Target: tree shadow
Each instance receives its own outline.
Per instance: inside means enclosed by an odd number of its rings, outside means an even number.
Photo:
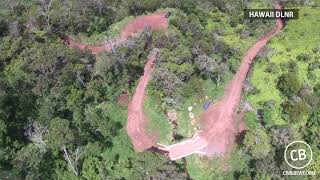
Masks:
[[[243,145],[243,141],[245,137],[245,135],[247,131],[248,130],[243,130],[245,131],[240,132],[236,135],[236,139],[235,140],[238,145]]]

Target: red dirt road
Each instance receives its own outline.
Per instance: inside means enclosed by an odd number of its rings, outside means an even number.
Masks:
[[[205,112],[201,116],[201,130],[192,138],[182,142],[162,148],[158,148],[168,152],[170,159],[174,160],[196,153],[203,154],[209,156],[218,155],[226,153],[234,143],[235,137],[237,131],[235,125],[235,114],[240,101],[242,89],[242,85],[250,68],[251,63],[259,51],[271,38],[279,33],[283,27],[282,20],[278,20],[273,30],[268,33],[258,40],[249,50],[243,59],[239,69],[227,88],[224,96],[220,101],[212,106]],[[153,71],[155,61],[159,51],[156,49],[149,55],[147,64],[145,66],[143,75],[139,80],[135,93],[128,107],[128,118],[127,131],[136,151],[140,152],[149,148],[156,144],[156,137],[148,133],[146,129],[148,124],[148,120],[143,111],[143,105],[146,94],[146,87]],[[117,46],[127,39],[131,35],[137,32],[141,32],[146,26],[150,26],[152,30],[166,30],[168,27],[168,22],[165,18],[165,13],[156,13],[138,17],[127,25],[121,32],[119,37],[115,39],[100,45],[88,45],[76,42],[70,38],[66,38],[69,48],[78,48],[82,50],[88,50],[95,54],[105,51],[111,51],[113,46]],[[276,9],[281,9],[280,5],[276,4]]]
[[[191,154],[198,153],[204,154],[208,156],[221,155],[226,153],[234,143],[237,130],[235,120],[236,111],[238,107],[241,98],[242,88],[244,82],[251,65],[255,57],[258,53],[267,43],[271,38],[279,33],[283,27],[283,22],[279,19],[278,19],[273,30],[266,34],[255,43],[247,52],[243,59],[239,69],[225,91],[225,94],[221,100],[212,106],[200,116],[201,122],[201,130],[198,134],[199,138],[198,139],[200,143],[197,142],[197,147],[193,146],[191,149],[189,144],[191,139],[185,141],[189,143],[178,143],[161,149],[168,151],[170,159],[175,160]],[[280,5],[276,4],[275,8],[279,9],[283,8]],[[203,148],[206,143],[207,145]]]
[[[104,43],[105,44],[97,45],[88,45],[80,42],[76,42],[75,40],[70,37],[67,37],[66,40],[67,44],[69,48],[75,48],[79,49],[83,51],[88,50],[93,54],[97,54],[101,52],[107,51],[111,51],[113,47],[114,47],[120,44],[126,40],[124,39],[113,39]]]
[[[136,151],[141,152],[146,149],[150,148],[156,144],[156,137],[147,133],[146,126],[148,122],[147,118],[143,111],[144,101],[146,94],[146,88],[149,81],[151,77],[151,74],[154,68],[154,64],[156,59],[159,52],[159,49],[154,49],[152,53],[151,52],[148,58],[148,61],[144,68],[144,74],[139,80],[135,93],[129,105],[128,110],[128,116],[127,131],[129,136]]]
[[[161,12],[157,13],[155,13],[143,16],[139,16],[131,22],[122,30],[120,38],[122,39],[126,39],[133,34],[137,32],[141,31],[146,27],[151,27],[151,30],[167,30],[169,25],[168,22],[169,21],[165,18],[165,14],[167,13]]]
[[[154,49],[150,54],[147,62],[144,68],[144,74],[139,80],[135,93],[128,107],[128,116],[127,131],[130,138],[136,151],[140,152],[149,148],[156,144],[156,138],[153,134],[148,133],[146,128],[148,124],[148,120],[144,113],[143,107],[144,101],[146,94],[146,87],[151,77],[151,74],[154,68],[154,64],[159,51],[158,49]],[[77,42],[70,37],[67,37],[66,42],[69,48],[77,48],[81,50],[89,50],[93,54],[95,54],[106,51],[111,51],[113,47],[117,46],[125,41],[130,36],[135,36],[139,32],[143,31],[145,27],[150,27],[152,31],[157,30],[168,30],[168,21],[165,17],[165,11],[160,13],[156,13],[140,16],[128,23],[121,32],[119,37],[115,39],[110,40],[102,44],[98,45],[89,45],[79,42]]]
[[[93,54],[95,54],[106,51],[111,51],[113,47],[115,47],[121,44],[122,43],[131,36],[134,36],[135,34],[143,31],[145,27],[150,27],[152,31],[161,30],[167,30],[168,26],[168,21],[165,17],[165,12],[158,12],[156,13],[140,16],[128,23],[121,31],[120,36],[114,39],[112,39],[103,43],[99,45],[88,45],[80,42],[76,42],[75,40],[70,37],[67,37],[66,40],[67,43],[69,48],[77,48],[84,51],[84,50],[88,50]]]

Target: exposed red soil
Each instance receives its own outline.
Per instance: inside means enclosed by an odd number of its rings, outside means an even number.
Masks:
[[[121,94],[117,99],[118,104],[124,107],[127,107],[128,106],[130,101],[128,92],[125,92]]]
[[[101,52],[107,51],[111,51],[113,47],[114,47],[124,42],[124,39],[115,39],[111,40],[99,45],[89,45],[84,43],[78,42],[75,41],[75,40],[68,36],[66,39],[66,42],[69,48],[75,48],[79,49],[83,51],[87,50],[91,52],[93,54],[97,54]]]
[[[129,105],[128,110],[128,116],[127,131],[129,136],[136,151],[140,152],[149,148],[155,145],[157,140],[156,136],[147,133],[147,129],[148,120],[143,110],[144,103],[144,99],[146,96],[146,88],[149,81],[151,77],[151,74],[154,68],[154,64],[158,54],[160,50],[156,49],[148,56],[148,61],[144,68],[144,75],[140,78],[133,97]]]
[[[235,125],[236,125],[235,118],[235,113],[240,102],[242,90],[242,86],[246,78],[248,72],[255,57],[258,53],[267,43],[271,38],[279,33],[283,27],[283,22],[279,19],[276,21],[276,25],[272,30],[261,38],[250,48],[246,54],[243,59],[240,67],[235,76],[228,86],[226,90],[225,94],[222,100],[218,103],[213,106],[207,111],[202,114],[201,119],[201,123],[203,131],[200,136],[208,140],[209,143],[205,150],[206,154],[211,155],[218,153],[223,153],[227,152],[229,146],[233,144],[235,136],[237,132]],[[275,8],[282,9],[278,4]]]
[[[151,74],[154,68],[154,64],[156,59],[159,52],[159,49],[154,49],[148,57],[148,61],[144,68],[144,75],[140,78],[131,102],[128,103],[128,118],[127,131],[130,138],[136,151],[140,152],[149,148],[155,145],[157,139],[155,133],[153,134],[148,133],[147,130],[148,120],[145,114],[143,109],[144,99],[146,95],[146,87],[151,77]],[[165,12],[160,13],[156,13],[140,16],[130,22],[125,26],[121,32],[119,37],[105,42],[99,45],[90,45],[76,41],[70,37],[67,37],[65,40],[69,48],[77,48],[83,51],[88,50],[93,54],[95,54],[106,51],[111,51],[113,47],[117,46],[125,41],[130,36],[135,36],[139,32],[143,31],[145,27],[149,27],[153,30],[167,30],[168,26],[168,21],[165,17]],[[128,94],[123,94],[118,98],[118,102],[123,105],[127,103],[128,98]]]
[[[240,101],[242,90],[242,86],[252,63],[254,58],[262,47],[274,36],[278,34],[283,27],[282,20],[278,20],[273,30],[268,33],[258,40],[249,50],[244,57],[237,73],[226,89],[225,94],[221,100],[213,105],[205,112],[200,116],[201,124],[201,130],[196,133],[193,138],[187,140],[161,149],[168,151],[169,157],[173,160],[181,158],[194,153],[198,153],[209,156],[216,155],[221,155],[227,152],[234,143],[237,132],[235,117],[236,111]],[[139,80],[135,93],[128,107],[128,118],[127,131],[136,151],[140,152],[154,146],[156,142],[156,136],[147,133],[147,128],[148,120],[143,111],[143,105],[146,94],[146,87],[150,78],[154,67],[154,63],[159,52],[158,50],[155,50],[149,55],[147,64],[145,66],[143,75]],[[69,48],[78,48],[82,50],[88,50],[95,54],[104,51],[112,51],[112,46],[116,46],[124,41],[130,36],[137,32],[142,31],[146,26],[150,26],[152,30],[168,29],[168,23],[165,18],[165,13],[157,13],[138,17],[127,25],[121,32],[120,37],[100,45],[86,45],[81,43],[77,43],[70,38],[66,38]],[[282,8],[276,3],[276,10]]]
[[[168,21],[165,17],[166,12],[159,12],[157,13],[150,14],[148,15],[140,16],[135,19],[129,23],[127,25],[122,31],[120,37],[122,39],[126,39],[133,34],[139,32],[143,31],[145,27],[150,27],[152,31],[159,30],[167,30],[168,28]]]
[[[98,45],[90,45],[79,42],[77,42],[72,38],[68,36],[66,39],[66,43],[67,43],[69,48],[77,48],[84,51],[84,50],[88,50],[93,54],[95,54],[106,51],[110,51],[115,47],[121,44],[122,43],[131,36],[134,36],[136,33],[141,32],[147,27],[150,27],[152,31],[161,30],[167,30],[168,26],[168,21],[165,17],[165,12],[159,12],[155,13],[141,16],[139,16],[130,22],[122,29],[119,37],[110,40]]]
[[[243,59],[239,69],[225,91],[223,98],[212,106],[200,116],[201,128],[197,136],[199,136],[201,140],[197,139],[203,143],[193,142],[197,143],[197,147],[190,148],[190,144],[184,145],[180,143],[163,148],[169,152],[169,157],[172,159],[178,159],[190,154],[200,152],[208,156],[218,155],[222,155],[229,151],[234,144],[236,135],[238,132],[235,121],[236,111],[240,102],[242,87],[252,63],[261,48],[262,49],[271,38],[279,33],[283,27],[283,23],[282,20],[278,19],[274,28],[257,41],[247,52]],[[282,7],[278,4],[276,4],[276,9],[281,9]],[[191,142],[193,141],[187,140],[186,142]],[[203,148],[204,144],[206,148]]]

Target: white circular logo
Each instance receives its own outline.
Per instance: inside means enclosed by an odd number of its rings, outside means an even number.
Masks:
[[[302,141],[293,141],[287,146],[284,153],[284,157],[287,164],[291,167],[295,169],[302,169],[306,167],[311,163],[312,159],[312,153],[313,153],[311,148],[306,142]]]

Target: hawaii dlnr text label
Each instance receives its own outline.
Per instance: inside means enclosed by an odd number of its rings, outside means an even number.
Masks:
[[[299,15],[299,13],[298,9],[285,9],[281,10],[271,9],[245,9],[244,12],[244,17],[248,19],[275,19],[279,18],[288,19],[298,19]]]

